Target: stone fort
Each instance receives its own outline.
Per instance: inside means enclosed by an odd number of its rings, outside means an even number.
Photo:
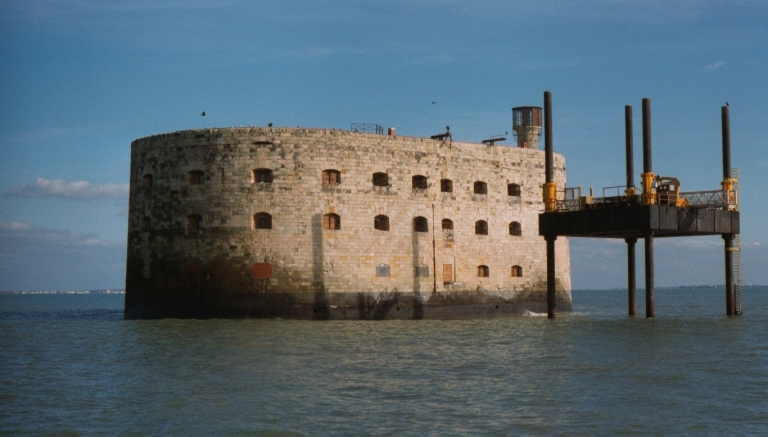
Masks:
[[[127,318],[179,317],[282,317],[320,319],[398,319],[483,317],[545,310],[546,283],[545,242],[538,231],[538,215],[543,209],[544,151],[538,149],[538,129],[516,125],[518,147],[453,141],[450,133],[424,138],[336,129],[247,127],[188,130],[139,138],[132,143],[125,314]],[[567,238],[556,240],[556,282],[558,307],[567,310],[571,304],[569,248]],[[565,185],[565,159],[555,154],[555,178],[559,187]]]

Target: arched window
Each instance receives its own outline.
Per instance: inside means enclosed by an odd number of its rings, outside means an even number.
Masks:
[[[273,172],[271,169],[263,168],[253,169],[253,183],[273,183]]]
[[[327,230],[340,230],[340,216],[334,213],[330,213],[323,216],[323,228]]]
[[[335,186],[341,184],[340,171],[333,169],[327,169],[322,171],[322,186]]]
[[[481,181],[478,181],[474,182],[474,193],[477,194],[483,194],[481,195],[487,194],[487,185],[485,182]]]
[[[412,178],[412,187],[414,191],[425,190],[428,188],[428,181],[426,176],[420,175],[414,175]]]
[[[188,176],[189,184],[194,185],[202,184],[203,183],[203,179],[204,173],[202,170],[193,170],[188,173]]]
[[[384,215],[377,215],[374,219],[374,228],[377,230],[385,231],[389,231],[389,220],[388,216]]]
[[[378,172],[373,174],[373,176],[372,181],[374,186],[385,187],[389,186],[389,182],[388,173]]]
[[[151,174],[147,174],[143,176],[143,183],[144,187],[149,188],[151,188],[153,185],[153,177]]]
[[[453,221],[447,218],[442,220],[442,229],[445,230],[453,230]]]
[[[257,229],[272,229],[272,216],[268,213],[264,212],[260,212],[255,214],[253,218],[254,228]]]
[[[489,267],[485,265],[479,265],[477,269],[477,273],[478,277],[489,277]]]
[[[199,215],[188,215],[187,218],[186,231],[187,235],[199,233],[202,227],[202,217]]]
[[[518,222],[514,221],[509,224],[509,234],[515,236],[521,236],[522,233],[521,228],[521,224]]]
[[[415,232],[428,232],[428,222],[426,218],[421,216],[413,218],[413,228]]]
[[[448,179],[441,179],[441,192],[449,192],[447,193],[453,192],[453,185],[452,180]]]
[[[523,275],[523,270],[521,266],[517,265],[513,265],[511,268],[511,277],[522,277]]]
[[[521,195],[521,189],[519,184],[512,183],[508,183],[508,196],[516,197],[520,197]]]
[[[486,221],[482,220],[478,220],[475,224],[475,233],[478,235],[488,235],[488,225]]]

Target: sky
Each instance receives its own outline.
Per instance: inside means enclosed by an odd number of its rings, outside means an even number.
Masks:
[[[560,1],[460,0],[314,1],[228,0],[5,0],[0,3],[0,47],[2,155],[0,162],[0,290],[115,288],[124,287],[130,141],[143,136],[191,128],[261,125],[349,128],[351,122],[371,122],[394,128],[402,135],[429,136],[449,125],[457,140],[475,142],[511,130],[511,107],[541,104],[543,90],[553,91],[555,149],[567,158],[568,183],[596,189],[624,183],[624,105],[632,104],[635,111],[636,174],[641,171],[640,104],[642,97],[652,98],[654,171],[681,179],[683,191],[717,189],[721,180],[720,105],[730,103],[734,166],[740,170],[744,283],[768,284],[768,176],[767,137],[763,131],[768,120],[768,2],[761,0],[582,0]],[[722,240],[716,236],[659,240],[656,244],[656,285],[715,284],[723,282]],[[625,246],[621,241],[571,240],[573,288],[619,288],[625,286]]]

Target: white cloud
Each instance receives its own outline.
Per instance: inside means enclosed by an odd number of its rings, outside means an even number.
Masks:
[[[51,245],[61,247],[112,247],[121,246],[122,243],[104,240],[93,234],[85,234],[75,233],[67,230],[38,227],[22,222],[11,221],[9,222],[0,222],[0,245],[11,252],[10,248],[22,245],[33,247],[43,245]],[[1,253],[6,251],[0,250]]]
[[[31,226],[27,223],[11,221],[12,222],[0,222],[0,230],[19,231],[28,230]]]
[[[129,184],[94,184],[88,181],[83,180],[77,181],[71,181],[59,179],[48,179],[40,177],[33,183],[20,186],[11,189],[6,192],[7,195],[22,197],[53,197],[75,199],[116,198],[123,198],[127,196],[129,192]]]
[[[710,71],[718,70],[719,69],[727,65],[727,62],[722,60],[718,60],[718,61],[712,63],[705,66],[704,69]]]

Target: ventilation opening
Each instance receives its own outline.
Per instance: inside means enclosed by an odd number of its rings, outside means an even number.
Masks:
[[[253,183],[273,183],[273,170],[264,168],[253,169]]]
[[[452,180],[448,179],[441,179],[441,192],[445,192],[448,193],[453,192],[453,185]]]
[[[428,181],[426,176],[420,175],[416,175],[412,177],[412,187],[414,191],[422,191],[427,189],[428,187]]]
[[[488,226],[487,222],[483,220],[480,220],[475,223],[475,233],[478,235],[488,235]]]
[[[254,215],[254,225],[255,229],[272,229],[272,216],[265,212],[261,212]]]
[[[341,183],[340,171],[333,169],[327,169],[322,172],[322,184],[325,186],[335,186]]]
[[[374,228],[377,230],[385,231],[389,231],[389,220],[388,216],[384,215],[377,215],[374,219]]]
[[[485,265],[479,265],[477,269],[478,278],[479,277],[489,277],[489,267]]]
[[[476,181],[474,184],[474,193],[483,195],[487,194],[487,185],[485,182],[481,181]]]
[[[389,186],[389,181],[388,174],[379,172],[373,174],[373,179],[372,181],[374,186],[382,187],[386,187]]]
[[[333,213],[323,215],[323,228],[327,230],[339,230],[341,225],[340,224],[340,216]]]
[[[193,170],[188,173],[188,176],[189,184],[194,185],[198,185],[203,183],[204,172],[201,170]]]
[[[426,218],[424,217],[418,216],[420,217],[415,217],[413,221],[413,228],[415,232],[428,232],[428,222]]]
[[[202,227],[202,217],[199,215],[187,215],[186,234],[191,235],[199,233]]]

